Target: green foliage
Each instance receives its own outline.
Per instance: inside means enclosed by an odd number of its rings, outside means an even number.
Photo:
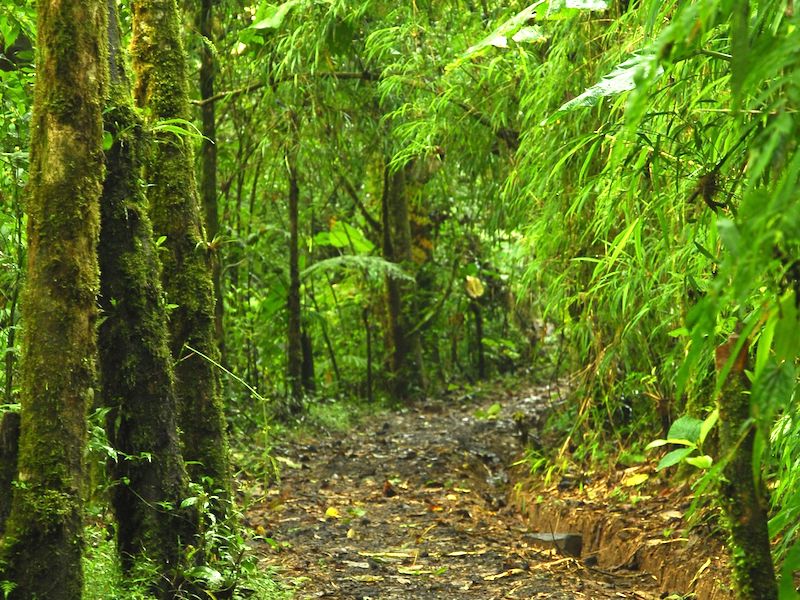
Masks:
[[[683,446],[681,448],[671,451],[660,460],[657,471],[674,465],[683,462],[702,469],[709,469],[713,463],[713,458],[706,454],[694,454],[700,451],[707,436],[719,418],[719,413],[716,409],[703,421],[690,416],[684,416],[673,422],[668,433],[667,439],[657,439],[647,445],[647,449],[658,448],[669,444]]]

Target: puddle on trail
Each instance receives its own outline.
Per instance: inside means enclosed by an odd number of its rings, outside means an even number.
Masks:
[[[572,558],[527,544],[525,534],[530,532],[522,518],[506,505],[509,483],[508,467],[522,455],[521,430],[536,429],[538,418],[555,395],[542,388],[519,393],[498,392],[479,401],[466,397],[422,402],[402,412],[368,420],[356,431],[298,443],[275,450],[283,464],[280,484],[247,514],[249,525],[281,547],[260,546],[265,566],[276,568],[284,583],[295,590],[296,599],[321,598],[393,600],[518,599],[544,598],[556,600],[621,598],[658,599],[655,578],[639,572],[595,570]]]

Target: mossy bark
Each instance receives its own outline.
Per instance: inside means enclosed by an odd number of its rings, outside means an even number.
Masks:
[[[96,381],[96,298],[100,287],[96,254],[99,231],[99,200],[103,179],[102,112],[106,67],[106,0],[63,0],[38,3],[38,51],[32,122],[31,158],[27,205],[28,221],[28,254],[27,279],[22,302],[23,331],[20,376],[21,419],[17,482],[0,554],[0,579],[16,583],[10,597],[23,599],[74,600],[81,597],[83,584],[81,559],[83,545],[82,524],[87,407],[92,403]]]
[[[215,101],[202,104],[201,111],[203,139],[201,143],[202,168],[201,173],[201,189],[202,203],[205,216],[206,234],[208,240],[213,242],[219,233],[219,218],[217,202],[217,146]],[[203,40],[201,50],[201,60],[199,77],[200,99],[208,99],[214,95],[214,86],[217,67],[211,45],[215,42],[212,28],[215,0],[202,0],[198,16],[198,28]],[[221,247],[215,244],[211,253],[212,277],[216,302],[214,311],[215,325],[215,333],[223,363],[225,362],[224,330],[223,324],[224,314],[224,304],[222,290]]]
[[[414,319],[413,284],[390,277],[386,277],[386,295],[389,321],[387,333],[391,357],[390,393],[397,400],[404,400],[419,394],[425,386],[421,345],[418,333],[414,331]],[[407,269],[411,265],[412,253],[412,242],[408,206],[407,179],[410,167],[405,167],[393,173],[386,167],[382,200],[383,232],[383,254],[385,259],[402,265]]]
[[[112,490],[112,502],[118,525],[117,544],[124,570],[130,570],[137,558],[144,556],[156,566],[153,585],[163,595],[167,594],[180,561],[182,543],[192,543],[192,520],[178,510],[181,501],[188,496],[188,479],[181,454],[177,430],[177,404],[174,388],[172,359],[168,345],[167,317],[160,280],[160,265],[141,181],[142,124],[134,108],[121,47],[115,0],[107,0],[109,12],[109,90],[104,127],[115,139],[106,156],[106,175],[101,202],[101,235],[98,249],[101,272],[101,307],[105,317],[99,329],[102,405],[111,409],[106,420],[109,441],[120,456],[109,464],[112,479],[118,482]],[[175,510],[164,510],[162,502],[175,506]]]
[[[215,301],[195,179],[191,139],[164,131],[156,131],[156,144],[146,168],[151,217],[155,235],[165,237],[166,252],[162,253],[163,271],[162,279],[168,302],[175,305],[169,319],[171,353],[177,362],[175,370],[184,458],[188,462],[191,479],[206,482],[208,488],[226,491],[229,485],[228,448],[217,366],[212,363],[220,360],[215,338],[214,319]],[[185,53],[181,42],[178,11],[175,0],[134,0],[132,53],[136,80],[135,97],[151,124],[167,119],[188,119],[189,115]]]
[[[737,596],[742,600],[773,600],[778,598],[776,579],[770,549],[768,530],[767,503],[762,483],[755,480],[753,465],[753,448],[756,431],[750,420],[750,397],[748,393],[749,381],[744,372],[747,350],[745,346],[735,361],[732,369],[722,387],[719,403],[720,443],[721,459],[726,461],[720,486],[720,499],[729,533],[729,547],[732,556],[733,572]],[[733,336],[728,342],[717,350],[717,367],[720,371],[735,347],[737,338]]]

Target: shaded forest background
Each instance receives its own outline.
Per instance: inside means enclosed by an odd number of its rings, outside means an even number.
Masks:
[[[192,478],[202,491],[183,507],[225,520],[229,484],[226,434],[233,464],[250,475],[266,476],[275,468],[268,451],[279,433],[279,422],[321,418],[338,400],[399,404],[449,387],[505,374],[532,379],[569,378],[572,396],[552,425],[562,432],[562,447],[542,452],[551,466],[612,464],[623,454],[650,461],[646,446],[666,449],[659,466],[697,479],[699,495],[719,504],[730,525],[747,500],[782,572],[782,597],[792,597],[791,574],[800,567],[800,422],[796,402],[800,323],[800,156],[797,154],[800,29],[793,1],[546,0],[533,3],[292,0],[246,4],[232,0],[169,4],[174,55],[152,58],[159,51],[160,24],[153,38],[141,33],[149,2],[119,3],[119,74],[132,70],[131,89],[120,92],[112,71],[101,147],[107,157],[140,143],[150,149],[131,161],[131,194],[153,219],[137,235],[163,266],[162,288],[143,315],[162,310],[170,337],[153,341],[152,355],[166,361],[168,344],[179,388],[178,419],[186,437],[194,431],[183,421],[192,407],[210,406],[193,438],[182,439],[183,460],[173,475],[178,506]],[[6,1],[0,9],[0,340],[4,349],[2,412],[14,415],[26,380],[20,376],[21,295],[27,276],[26,187],[29,185],[35,47],[38,45],[33,2]],[[124,435],[102,432],[113,403],[97,398],[90,419],[90,446],[99,465],[122,448]],[[117,309],[115,291],[100,294],[100,332]],[[121,342],[100,342],[102,370],[108,375],[127,366],[102,362]],[[148,65],[177,64],[185,56],[185,74],[148,74]],[[170,199],[186,192],[187,213],[170,208]],[[239,535],[199,525],[187,534]],[[100,278],[116,268],[104,262],[100,237]],[[138,475],[112,469],[111,481]],[[182,275],[196,273],[208,278],[195,285]],[[733,529],[731,547],[744,547]]]

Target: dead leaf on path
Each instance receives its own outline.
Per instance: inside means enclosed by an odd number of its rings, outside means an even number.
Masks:
[[[711,564],[711,558],[708,558],[698,570],[690,583],[690,586],[693,586],[697,581],[705,570],[707,570]]]
[[[456,551],[445,554],[449,557],[472,556],[477,556],[482,555],[488,552],[488,549],[480,549],[482,550],[470,551]]]
[[[683,518],[683,512],[676,510],[668,510],[658,513],[659,517],[666,521],[673,520],[677,519],[678,520]]]
[[[526,572],[522,569],[518,568],[513,568],[498,574],[485,576],[482,578],[486,581],[492,581]]]
[[[341,563],[352,568],[369,569],[370,565],[368,562],[364,561],[363,562],[355,561],[343,560]]]
[[[649,475],[645,473],[638,473],[629,475],[622,480],[622,485],[626,487],[634,487],[640,485],[644,483],[649,479]]]
[[[397,493],[393,486],[391,482],[387,480],[384,482],[383,489],[383,495],[388,498],[395,497]]]
[[[303,468],[301,464],[295,462],[288,458],[280,456],[274,456],[274,461],[284,464],[290,468],[294,469],[298,469]]]
[[[347,578],[354,581],[363,582],[369,582],[367,583],[375,582],[379,582],[384,580],[384,576],[366,575],[358,575],[349,577]]]
[[[325,513],[326,518],[337,519],[341,516],[340,512],[337,508],[333,507],[328,507]]]
[[[436,569],[432,569],[425,565],[412,565],[408,566],[399,566],[397,569],[398,573],[406,575],[414,575],[414,576],[435,574],[440,570]]]
[[[417,549],[412,551],[397,551],[375,552],[360,552],[358,555],[376,559],[387,559],[391,560],[406,559],[416,559],[418,555]]]
[[[645,542],[647,546],[655,546],[673,543],[685,542],[689,541],[688,538],[682,538],[678,538],[664,539],[650,539]]]

